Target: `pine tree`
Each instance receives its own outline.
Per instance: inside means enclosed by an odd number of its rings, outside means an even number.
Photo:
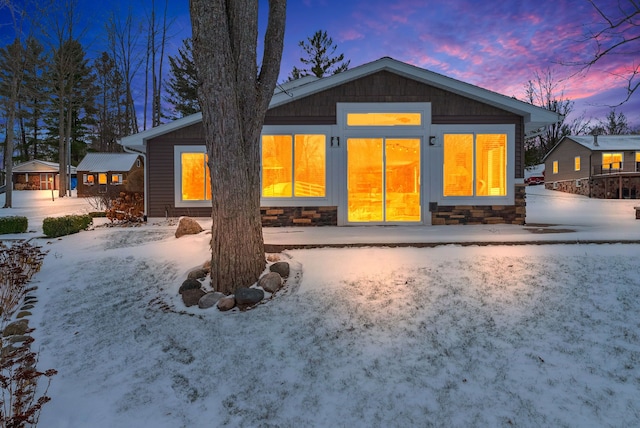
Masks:
[[[306,40],[300,41],[299,45],[307,55],[306,57],[301,57],[300,62],[306,67],[300,69],[294,66],[288,80],[294,80],[304,76],[313,75],[317,77],[322,77],[329,75],[336,74],[347,70],[351,60],[344,61],[344,53],[334,56],[337,46],[333,42],[332,38],[328,36],[327,31],[317,30],[314,35]]]
[[[195,65],[193,61],[192,42],[190,38],[183,40],[183,44],[176,56],[169,56],[170,70],[170,76],[167,85],[167,94],[166,101],[172,104],[176,113],[172,118],[177,118],[186,116],[200,111],[200,107],[198,102],[197,85],[197,75]]]

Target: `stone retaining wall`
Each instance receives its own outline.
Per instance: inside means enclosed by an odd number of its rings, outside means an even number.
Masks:
[[[599,199],[618,199],[621,197],[625,199],[640,199],[640,174],[619,174],[615,175],[607,175],[595,176],[590,179],[567,180],[552,182],[545,182],[545,188]]]

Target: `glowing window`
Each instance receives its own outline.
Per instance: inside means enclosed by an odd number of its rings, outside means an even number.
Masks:
[[[553,161],[553,174],[557,174],[558,172],[558,161]]]
[[[636,163],[640,163],[640,152],[636,152],[635,157],[635,159]]]
[[[262,197],[324,197],[326,193],[326,136],[321,134],[298,134],[294,135],[263,135],[262,140]]]
[[[477,134],[476,139],[476,196],[506,196],[506,134]]]
[[[444,134],[443,194],[445,197],[456,196],[506,196],[507,169],[507,134]]]
[[[602,153],[602,168],[607,170],[612,169],[622,169],[622,153]]]
[[[183,201],[200,201],[211,200],[211,192],[210,173],[207,161],[207,154],[203,153],[195,153],[183,152],[181,155],[181,196]]]
[[[399,113],[371,112],[373,113],[347,113],[347,126],[420,126],[422,123],[422,113],[409,113],[405,112]]]
[[[444,196],[473,196],[473,134],[446,134],[444,137],[444,164],[443,168]]]
[[[93,174],[83,174],[83,183],[89,185],[93,185],[95,182],[95,178]]]
[[[100,185],[104,185],[107,184],[107,174],[105,173],[99,173],[98,176],[98,182]]]
[[[578,156],[577,155],[574,159],[574,170],[576,171],[580,171],[581,167],[581,158]]]
[[[112,184],[114,185],[118,185],[122,184],[123,180],[123,175],[121,174],[112,174],[111,181]]]

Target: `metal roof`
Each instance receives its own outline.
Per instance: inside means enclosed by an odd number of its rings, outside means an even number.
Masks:
[[[610,151],[614,150],[621,151],[640,151],[640,135],[601,135],[597,136],[597,146],[595,142],[596,140],[594,136],[575,136],[571,135],[565,137],[593,151]]]
[[[125,153],[88,153],[79,164],[76,168],[77,171],[88,172],[99,172],[122,171],[130,171],[138,158],[138,155]]]
[[[12,173],[55,173],[59,172],[59,164],[54,162],[44,161],[35,159],[33,160],[27,161],[20,164],[16,165],[12,168]],[[76,174],[76,167],[71,166],[71,173]]]

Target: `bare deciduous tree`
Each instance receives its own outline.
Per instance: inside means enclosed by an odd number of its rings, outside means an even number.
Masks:
[[[602,6],[598,5],[595,0],[588,0],[601,19],[595,26],[589,26],[586,39],[595,45],[594,53],[588,59],[570,62],[567,65],[579,65],[585,70],[600,63],[604,58],[615,56],[624,56],[629,58],[629,65],[625,73],[620,75],[627,83],[627,96],[618,106],[628,101],[640,86],[640,62],[638,62],[638,55],[640,51],[640,3],[636,0],[618,0],[616,6],[611,2],[602,2]]]
[[[254,0],[190,0],[190,11],[193,33],[193,51],[199,82],[199,98],[203,116],[203,124],[211,177],[212,200],[211,283],[215,289],[226,294],[234,293],[237,288],[248,286],[256,281],[266,265],[260,213],[260,159],[259,138],[265,115],[279,74],[283,45],[286,11],[286,0],[269,0],[269,11],[262,58],[259,70],[257,56],[258,22],[258,2]]]

